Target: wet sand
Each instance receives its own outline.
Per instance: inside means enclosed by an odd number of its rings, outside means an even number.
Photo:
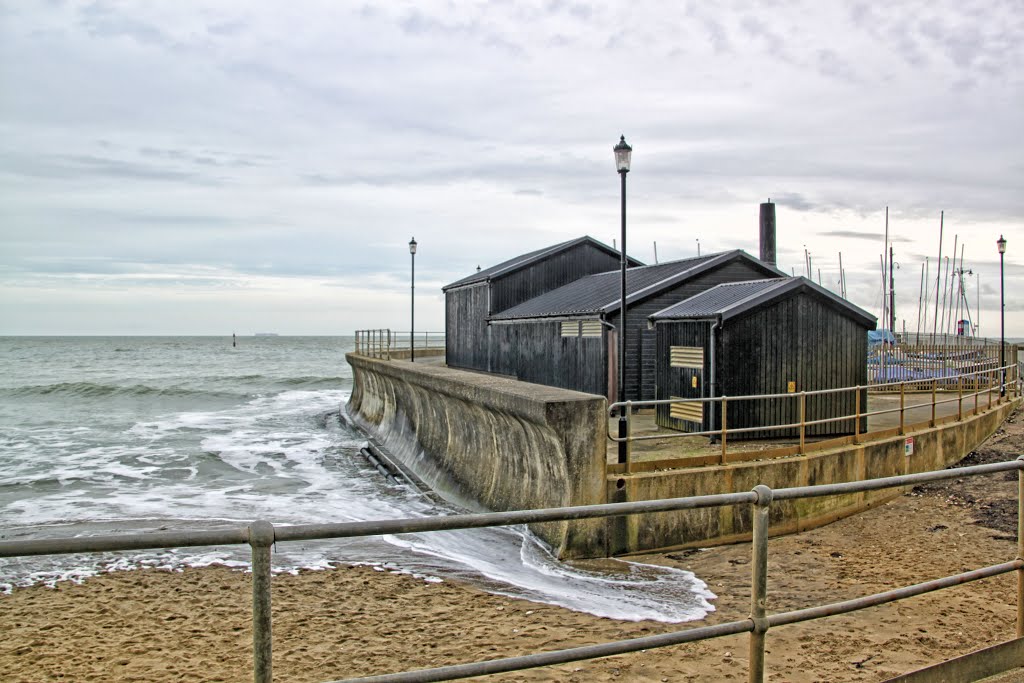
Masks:
[[[453,582],[433,583],[360,566],[274,577],[274,680],[314,682],[515,655],[652,634],[745,618],[749,610],[750,547],[740,546],[642,556],[639,560],[693,570],[719,596],[708,619],[683,625],[617,621],[490,594]],[[250,577],[224,567],[172,572],[144,570],[103,575],[83,583],[21,589],[0,598],[0,667],[5,681],[251,681]],[[770,544],[768,609],[776,612],[851,598],[1012,559],[1016,554],[1016,474],[959,480],[923,487],[868,512],[803,534],[772,539]],[[767,667],[772,681],[876,681],[1013,637],[1016,609],[1016,577],[1006,575],[852,614],[772,629],[767,636]],[[477,679],[492,681],[652,681],[747,680],[747,637],[743,635],[572,664]],[[1018,411],[966,464],[1007,460],[1024,453],[1024,413]]]

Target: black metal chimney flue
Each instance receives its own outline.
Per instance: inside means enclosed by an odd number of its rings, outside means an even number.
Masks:
[[[768,202],[760,204],[760,260],[773,266],[776,266],[776,225],[775,204],[769,200]]]

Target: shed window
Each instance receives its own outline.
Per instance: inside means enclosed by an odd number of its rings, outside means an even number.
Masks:
[[[584,337],[600,337],[602,333],[602,326],[599,320],[586,320],[581,322],[581,335]]]
[[[694,347],[672,346],[670,349],[670,363],[671,367],[689,368],[702,370],[704,366],[704,350],[700,347]]]
[[[699,423],[703,421],[703,402],[675,402],[670,405],[670,417],[677,419],[690,421]],[[681,401],[680,397],[672,396],[673,401]]]
[[[563,321],[561,324],[561,337],[575,337],[579,336],[580,330],[580,323],[577,321]]]

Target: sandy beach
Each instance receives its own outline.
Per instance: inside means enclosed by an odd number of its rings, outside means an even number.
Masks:
[[[716,611],[703,621],[683,625],[617,621],[490,594],[453,582],[433,583],[366,567],[348,567],[274,577],[274,680],[312,682],[509,656],[651,634],[744,618],[749,611],[749,544],[729,547],[643,556],[638,560],[691,569],[717,594]],[[223,567],[173,573],[153,570],[112,573],[75,584],[20,589],[0,598],[0,668],[6,681],[251,681],[250,578]],[[768,611],[780,611],[864,595],[1012,559],[1016,553],[1016,474],[959,480],[919,488],[871,511],[804,534],[772,539],[770,546]],[[852,614],[774,629],[767,636],[767,666],[772,681],[876,681],[1014,637],[1015,577],[1007,575]],[[747,639],[745,635],[481,679],[497,681],[681,681],[746,679]],[[1024,415],[1019,411],[963,464],[1008,460],[1024,452]]]

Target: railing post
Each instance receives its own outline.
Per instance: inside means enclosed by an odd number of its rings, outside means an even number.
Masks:
[[[249,542],[251,546],[252,560],[253,666],[254,683],[270,683],[272,679],[272,627],[271,604],[271,548],[274,542],[274,528],[271,523],[264,521],[256,521],[249,526]]]
[[[769,514],[773,493],[770,488],[762,484],[757,486],[753,490],[757,497],[752,504],[752,551],[751,608],[750,619],[753,623],[749,641],[749,683],[762,683],[764,679],[765,660],[764,662],[766,633],[769,627],[766,612],[767,574]]]
[[[861,412],[861,388],[859,385],[855,387],[855,422],[853,436],[854,445],[859,442]]]
[[[990,410],[992,406],[992,387],[994,383],[993,378],[993,371],[990,370],[988,373],[987,391],[988,397],[988,409]]]
[[[933,378],[932,382],[931,391],[931,412],[930,427],[934,428],[936,424],[936,399],[937,383],[937,379]]]
[[[1024,468],[1018,471],[1018,547],[1017,560],[1024,560]],[[1024,637],[1024,568],[1017,570],[1017,610],[1016,633],[1018,638]],[[1024,455],[1017,457],[1018,462],[1024,461]]]
[[[727,450],[727,407],[728,399],[724,395],[722,398],[721,411],[721,456],[720,460],[721,464],[726,464],[727,460],[726,452]]]
[[[805,449],[806,417],[806,391],[801,391],[799,395],[799,417],[800,421],[799,430],[799,453],[803,454]]]
[[[626,406],[626,428],[625,461],[625,469],[626,473],[631,473],[631,446],[632,424],[632,401],[627,399]]]
[[[958,421],[963,421],[963,375],[962,373],[958,375]]]
[[[973,383],[974,405],[974,415],[978,415],[979,411],[980,378],[980,371],[976,371],[978,372],[972,373]]]
[[[905,434],[905,381],[900,382],[900,413],[899,434]]]

